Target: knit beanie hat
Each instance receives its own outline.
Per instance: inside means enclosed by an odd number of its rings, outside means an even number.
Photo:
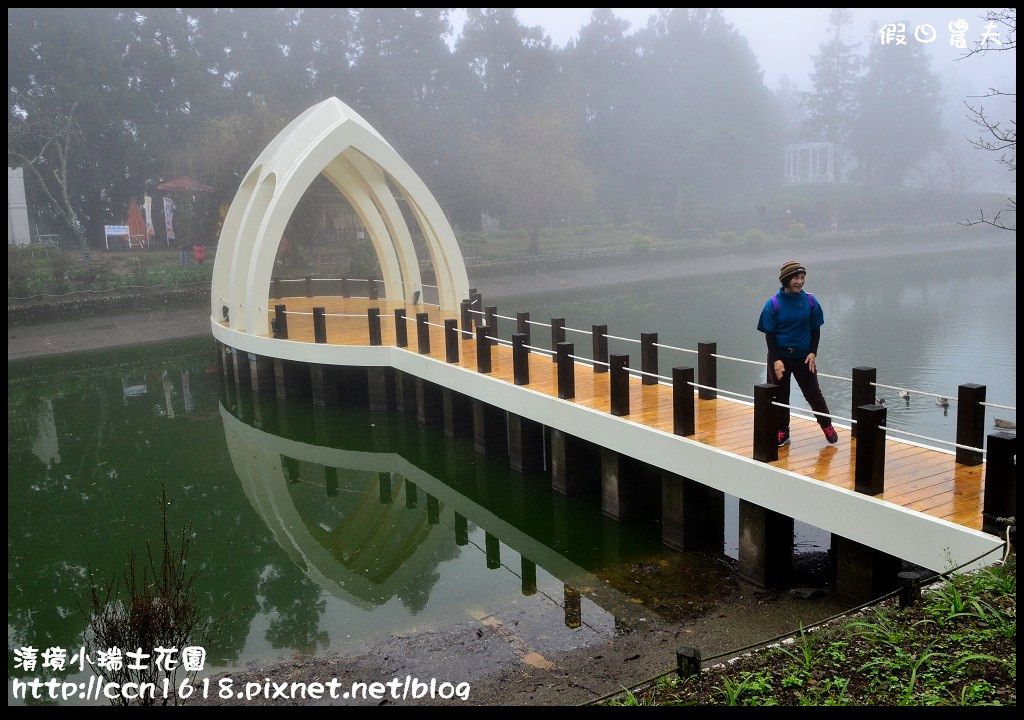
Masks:
[[[796,261],[789,261],[784,263],[780,269],[779,276],[780,283],[785,287],[792,278],[801,273],[806,274],[806,269]]]

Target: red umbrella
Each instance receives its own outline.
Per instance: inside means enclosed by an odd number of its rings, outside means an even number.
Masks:
[[[190,177],[186,176],[174,180],[168,181],[158,185],[158,190],[183,190],[203,192],[214,192],[214,188],[199,182]]]

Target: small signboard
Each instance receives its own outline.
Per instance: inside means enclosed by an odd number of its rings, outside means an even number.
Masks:
[[[129,235],[129,229],[128,225],[104,225],[106,249],[110,247],[109,242],[111,237],[123,237],[127,239]]]

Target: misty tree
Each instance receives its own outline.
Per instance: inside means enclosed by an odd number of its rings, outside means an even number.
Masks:
[[[941,117],[942,97],[940,80],[930,68],[929,58],[920,42],[902,45],[873,42],[866,63],[866,72],[859,81],[849,138],[850,146],[858,161],[858,171],[864,182],[901,186],[915,165],[924,160],[930,151],[941,147],[946,139]]]
[[[1012,174],[1015,182],[1016,160],[1016,133],[1015,110],[1011,119],[1000,119],[997,112],[992,109],[992,104],[1001,101],[1007,101],[1015,107],[1016,92],[1003,89],[990,88],[985,95],[965,101],[968,119],[978,127],[979,135],[970,142],[975,148],[997,154],[999,164]],[[1016,46],[1015,38],[1016,8],[987,11],[982,17],[988,28],[996,31],[1000,36],[999,43],[981,41],[961,59],[974,56],[983,56],[989,52],[1010,52],[1015,54]],[[986,219],[982,210],[978,219],[967,220],[966,225],[985,224],[1002,229],[1016,231],[1015,219],[1016,203],[1015,197],[1009,197],[1006,207],[990,219]],[[1013,215],[1014,219],[1003,218],[1003,212]]]
[[[856,108],[862,60],[857,51],[857,44],[846,42],[843,37],[844,28],[853,22],[852,11],[842,8],[831,10],[829,21],[832,38],[821,44],[819,53],[813,57],[814,69],[810,77],[813,89],[806,95],[806,105],[808,116],[805,129],[810,138],[834,143],[837,175],[842,172],[843,160],[850,133],[850,124]]]
[[[594,191],[589,172],[582,159],[581,141],[569,114],[565,108],[552,104],[544,108],[539,108],[507,119],[497,124],[489,133],[477,138],[474,149],[479,159],[476,176],[492,201],[487,210],[495,210],[505,221],[528,230],[530,238],[530,253],[540,253],[539,238],[541,229],[557,224],[584,211],[593,209]]]

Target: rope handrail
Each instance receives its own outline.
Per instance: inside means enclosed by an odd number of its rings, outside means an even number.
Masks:
[[[528,349],[534,351],[538,351],[550,355],[555,355],[556,353],[552,351],[543,348],[526,345],[523,346]]]
[[[425,325],[439,328],[443,330],[445,329],[444,325],[439,325],[435,323],[429,321],[425,321],[424,323]]]
[[[629,374],[634,374],[642,376],[654,377],[667,383],[671,384],[672,380],[671,378],[633,368],[625,367],[624,370]]]
[[[497,318],[504,319],[511,321],[516,321],[516,318],[511,317],[495,313],[495,317]]]
[[[811,409],[788,405],[776,401],[772,401],[772,405],[778,407],[800,412],[809,413],[815,416],[820,416],[827,417],[831,419],[839,419],[851,424],[851,425],[856,424],[856,420],[849,418],[845,418],[839,415],[815,411]]]
[[[612,339],[636,343],[640,343],[640,340],[631,338],[627,338],[608,334],[604,336],[610,339]]]
[[[587,335],[592,335],[592,331],[588,330],[583,330],[574,328],[567,326],[563,326],[564,331],[569,331]]]
[[[848,378],[843,376],[833,375],[828,374],[821,372],[816,372],[819,376],[831,379],[840,380],[851,383],[853,382],[852,378]]]
[[[766,363],[760,361],[753,361],[740,358],[737,358],[715,353],[711,353],[711,357],[721,359],[730,360],[738,362],[762,366]]]
[[[883,388],[897,391],[901,393],[912,393],[933,397],[939,399],[944,399],[950,403],[957,402],[957,397],[954,395],[946,395],[919,390],[910,391],[911,389],[874,382],[873,382],[869,384],[874,387]]]
[[[985,449],[964,445],[954,442],[917,434],[896,428],[892,428],[880,425],[879,429],[888,432],[893,432],[905,435],[919,439],[932,441],[938,443],[952,446],[957,448],[975,452],[985,453]]]
[[[983,406],[1009,410],[1015,412],[1016,412],[1016,407],[994,403],[984,402],[985,401],[978,403]]]
[[[719,388],[698,384],[700,383],[688,383],[687,384],[699,389],[707,390],[734,396],[752,402],[754,399],[752,395],[747,395],[725,390]]]
[[[527,320],[526,322],[529,324],[547,327],[551,327],[550,323],[546,323],[539,321]]]
[[[696,354],[699,351],[686,348],[682,348],[674,346],[663,344],[657,343],[653,343],[654,346],[660,348],[667,349]]]

